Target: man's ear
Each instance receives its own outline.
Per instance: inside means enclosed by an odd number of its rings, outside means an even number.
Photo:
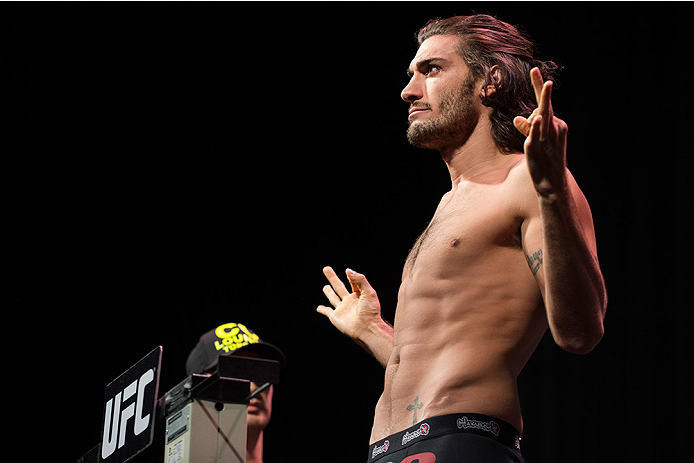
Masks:
[[[483,89],[483,97],[488,98],[492,96],[502,84],[502,75],[500,67],[497,65],[495,65],[490,68],[487,82],[489,83]]]

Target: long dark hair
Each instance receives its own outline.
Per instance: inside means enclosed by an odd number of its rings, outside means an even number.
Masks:
[[[475,77],[484,79],[484,86],[493,85],[497,91],[481,99],[484,105],[493,108],[491,119],[492,124],[491,135],[498,146],[506,153],[522,152],[525,138],[513,125],[514,116],[528,117],[537,105],[529,71],[534,67],[538,67],[544,79],[556,80],[556,75],[561,68],[551,61],[539,61],[534,58],[534,44],[515,27],[488,15],[472,15],[430,20],[416,35],[419,46],[428,38],[435,35],[451,35],[459,37],[459,52]],[[499,67],[501,74],[500,81],[493,76],[492,69],[495,65]]]

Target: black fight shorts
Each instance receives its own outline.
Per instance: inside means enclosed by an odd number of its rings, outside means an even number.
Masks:
[[[511,425],[501,420],[484,415],[459,413],[428,418],[407,429],[376,442],[369,447],[368,463],[524,463],[520,448],[520,439],[518,431]]]

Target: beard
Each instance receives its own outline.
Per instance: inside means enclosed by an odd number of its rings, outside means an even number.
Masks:
[[[407,133],[408,142],[417,148],[434,149],[442,152],[449,148],[462,145],[466,142],[475,127],[479,116],[473,104],[475,79],[470,75],[460,88],[448,92],[443,95],[439,103],[440,115],[436,118],[423,121],[410,121]]]

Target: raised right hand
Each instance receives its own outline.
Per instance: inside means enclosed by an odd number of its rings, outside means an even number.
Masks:
[[[331,267],[324,267],[323,272],[331,284],[324,286],[323,291],[334,308],[320,305],[316,311],[326,316],[339,331],[357,341],[361,340],[359,336],[375,322],[382,322],[380,304],[376,292],[368,282],[365,276],[350,269],[345,270],[352,289],[351,294]]]

